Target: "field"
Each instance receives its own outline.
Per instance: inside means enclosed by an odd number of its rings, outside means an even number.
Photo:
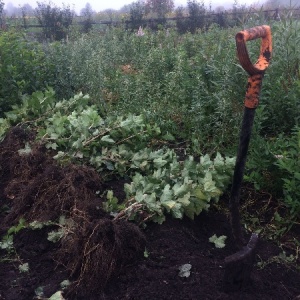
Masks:
[[[179,34],[171,28],[157,31],[130,32],[120,28],[113,28],[101,33],[92,30],[88,35],[73,31],[67,42],[39,43],[25,32],[0,32],[0,78],[2,85],[0,91],[0,237],[0,299],[252,299],[296,299],[300,294],[299,249],[300,177],[299,168],[300,132],[299,128],[300,90],[299,21],[286,18],[279,22],[272,21],[273,50],[271,63],[264,76],[259,107],[257,108],[240,198],[241,217],[246,241],[254,231],[260,236],[250,280],[230,282],[225,277],[225,258],[239,250],[231,232],[229,206],[230,192],[243,110],[247,76],[236,57],[235,34],[244,28],[220,29],[216,24],[196,33]],[[258,58],[260,40],[246,43],[252,62]],[[247,28],[259,25],[255,22],[247,24]]]

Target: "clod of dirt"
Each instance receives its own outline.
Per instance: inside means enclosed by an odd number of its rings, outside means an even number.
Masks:
[[[71,234],[67,235],[63,241],[61,249],[58,253],[58,259],[70,272],[71,278],[75,278],[74,282],[67,293],[68,299],[72,299],[76,296],[83,296],[87,297],[103,290],[111,277],[119,272],[123,266],[131,262],[144,252],[146,242],[145,238],[137,226],[126,221],[121,220],[116,222],[108,219],[103,219],[84,223],[81,229],[79,225]]]

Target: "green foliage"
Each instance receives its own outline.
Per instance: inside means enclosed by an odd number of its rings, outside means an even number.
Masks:
[[[273,136],[279,133],[277,132],[290,132],[295,125],[299,124],[300,98],[300,59],[298,50],[300,46],[300,38],[298,33],[300,28],[300,22],[296,20],[283,20],[282,22],[274,24],[272,28],[273,34],[274,48],[270,68],[267,72],[263,84],[263,91],[261,96],[263,104],[267,105],[266,118],[262,124],[264,128],[263,133]]]
[[[149,170],[146,175],[136,172],[130,184],[125,184],[125,190],[128,200],[125,211],[129,218],[141,221],[141,217],[153,220],[155,222],[162,223],[165,219],[165,213],[169,213],[176,218],[182,218],[184,214],[193,219],[195,215],[199,215],[202,211],[209,208],[211,200],[217,201],[222,193],[226,188],[231,178],[234,163],[234,159],[227,158],[223,159],[219,153],[214,160],[210,160],[208,155],[201,157],[199,163],[195,162],[192,156],[184,162],[179,161],[173,150],[159,150],[155,152],[149,153],[151,155],[141,157],[139,164],[142,169],[150,162],[153,166],[150,173]],[[140,211],[147,212],[147,215],[142,215]],[[131,201],[134,201],[134,206]]]
[[[293,131],[293,133],[291,137],[287,139],[284,139],[285,142],[280,155],[275,164],[279,169],[282,173],[281,178],[283,181],[284,203],[290,210],[291,215],[293,219],[298,218],[300,211],[300,161],[300,128],[296,127]]]
[[[299,156],[300,150],[300,133],[298,125],[292,131],[292,135],[288,136],[280,134],[275,138],[270,138],[267,141],[256,135],[251,143],[251,149],[249,159],[247,163],[247,169],[245,177],[246,180],[252,182],[257,189],[262,189],[266,190],[276,197],[282,200],[282,204],[286,206],[290,211],[289,220],[284,220],[289,222],[298,218],[300,210],[300,205],[299,200],[300,192],[299,188],[300,184],[300,177],[299,173],[300,167],[300,160]]]
[[[22,99],[23,100],[21,105],[12,105],[13,110],[9,111],[5,113],[5,118],[0,118],[0,125],[1,123],[0,132],[0,140],[3,139],[7,131],[10,127],[19,123],[27,122],[31,122],[38,124],[34,121],[44,118],[42,116],[51,115],[55,105],[55,94],[52,88],[50,88],[44,92],[38,91],[29,96],[23,94]],[[24,149],[20,149],[20,153],[30,152],[30,145],[27,144]],[[73,102],[71,100],[69,104],[71,108]]]
[[[211,27],[207,32],[197,35],[188,34],[181,38],[174,30],[161,30],[155,34],[145,31],[143,37],[118,29],[108,30],[104,36],[96,35],[92,33],[68,44],[55,44],[47,46],[47,65],[51,66],[49,71],[49,84],[54,86],[58,98],[69,98],[76,92],[89,93],[93,102],[102,113],[111,112],[119,115],[144,113],[148,122],[156,122],[164,132],[168,132],[185,139],[195,135],[198,140],[195,144],[212,149],[221,144],[232,144],[231,136],[236,135],[239,125],[241,97],[244,93],[244,87],[240,83],[241,69],[236,66],[235,55],[235,47],[228,35],[233,38],[234,32],[221,32],[218,27]],[[217,38],[218,44],[214,43]]]
[[[120,206],[119,201],[113,194],[113,191],[109,190],[108,192],[107,190],[107,197],[106,195],[107,201],[103,203],[103,208],[106,212],[110,212],[112,214],[110,215],[116,216],[118,211],[122,210],[124,207],[125,206],[121,204]]]
[[[71,231],[74,226],[74,222],[71,218],[69,219],[62,215],[57,223],[52,223],[58,226],[58,229],[50,231],[48,234],[47,240],[48,240],[54,243],[58,242],[58,241],[64,237]],[[47,226],[49,222],[45,223],[43,224]]]
[[[22,103],[22,94],[30,94],[35,91],[44,89],[47,82],[47,68],[45,64],[45,56],[41,46],[37,43],[28,41],[25,36],[19,33],[11,31],[0,33],[0,79],[1,83],[0,92],[0,117],[3,116],[3,112],[9,111],[12,105]]]
[[[13,226],[8,229],[7,234],[7,235],[11,235],[16,234],[21,230],[25,228],[26,228],[26,223],[24,219],[22,217],[19,221],[18,225]]]
[[[10,253],[14,250],[13,243],[13,235],[7,235],[3,237],[0,243],[0,249],[6,250],[9,254]]]
[[[7,232],[7,234],[3,236],[1,241],[0,242],[0,249],[6,250],[8,254],[12,254],[15,250],[13,244],[13,238],[14,234],[16,234],[21,230],[25,228],[26,228],[26,223],[24,219],[22,218],[21,217],[18,224],[10,227]]]

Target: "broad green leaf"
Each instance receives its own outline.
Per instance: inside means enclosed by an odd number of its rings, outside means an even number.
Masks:
[[[166,208],[167,208],[168,211],[174,208],[176,204],[176,202],[172,200],[168,200],[170,201],[161,201],[161,204]]]
[[[195,215],[199,215],[203,210],[207,210],[209,208],[209,204],[206,203],[208,202],[192,197],[190,197],[190,203],[188,206],[184,207],[184,212],[189,218],[193,220]]]
[[[163,192],[160,198],[160,201],[163,203],[169,201],[175,202],[171,200],[174,198],[173,197],[173,193],[171,189],[170,191],[170,186],[168,183],[164,188]]]
[[[217,237],[215,233],[213,236],[209,238],[209,242],[214,243],[216,248],[224,248],[225,246],[225,241],[227,238],[228,237],[223,235],[219,237]]]
[[[203,200],[207,200],[207,196],[204,194],[203,190],[199,187],[196,188],[192,190],[192,195],[198,198],[199,199]]]
[[[161,137],[165,140],[170,141],[174,141],[175,139],[175,138],[172,134],[168,133],[163,136]]]
[[[164,166],[168,163],[168,161],[163,159],[160,157],[158,158],[153,160],[154,165],[156,168],[160,168]]]
[[[184,205],[184,207],[189,205],[190,203],[189,198],[190,200],[190,192],[189,192],[182,197],[177,199],[178,202],[182,204],[183,207]]]
[[[182,207],[180,203],[176,203],[176,201],[174,206],[173,204],[173,207],[171,208],[171,212],[173,216],[173,217],[181,219],[183,216],[183,212]]]
[[[101,140],[102,142],[106,142],[112,144],[116,143],[115,142],[109,135],[106,135],[102,137]]]
[[[186,184],[177,183],[172,187],[174,188],[172,188],[174,192],[174,196],[179,197],[183,196],[185,194],[189,191],[190,187]]]
[[[56,150],[58,147],[59,146],[55,143],[48,143],[44,146],[48,149],[52,149]]]
[[[112,190],[108,190],[107,193],[106,199],[107,198],[109,200],[113,199],[114,195],[113,197],[113,191]]]
[[[65,300],[65,299],[62,295],[62,291],[58,291],[50,297],[49,300]]]
[[[154,215],[151,219],[152,221],[156,223],[161,224],[165,221],[166,217],[162,214],[160,215]]]
[[[79,139],[77,140],[72,143],[72,147],[76,149],[78,149],[82,148],[83,144],[82,145],[82,141],[83,140]]]
[[[143,170],[144,170],[147,165],[148,165],[148,160],[147,162],[146,160],[142,162],[139,166],[140,169]]]
[[[215,159],[214,160],[214,166],[219,167],[219,166],[223,166],[224,164],[224,159],[219,152],[218,152]]]
[[[204,167],[210,167],[212,164],[211,160],[208,154],[204,155],[206,156],[201,156],[200,159],[200,164]]]

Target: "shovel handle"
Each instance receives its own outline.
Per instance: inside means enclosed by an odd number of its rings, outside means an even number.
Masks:
[[[259,98],[263,76],[265,71],[268,67],[270,62],[272,51],[272,38],[270,26],[264,25],[263,26],[259,26],[238,32],[236,35],[236,44],[238,57],[241,65],[249,74],[247,90],[245,100],[245,107],[250,108],[256,108],[259,103]],[[261,42],[259,58],[254,65],[250,60],[246,45],[246,42],[253,40],[261,37]]]
[[[236,41],[237,52],[239,60],[243,68],[247,71],[250,76],[259,74],[263,74],[269,65],[271,57],[272,49],[272,41],[271,30],[269,26],[263,25],[264,26],[259,26],[238,32],[235,37]],[[259,58],[255,64],[252,64],[249,57],[246,45],[246,42],[253,40],[258,38],[262,38],[261,42]]]

